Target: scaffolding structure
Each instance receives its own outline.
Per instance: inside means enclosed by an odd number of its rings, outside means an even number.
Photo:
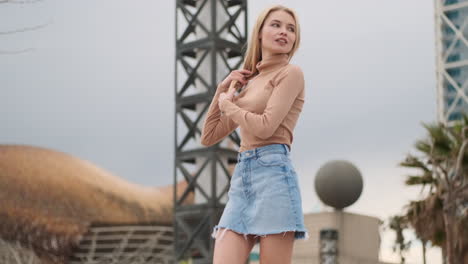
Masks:
[[[218,84],[234,69],[238,69],[243,61],[243,49],[247,40],[247,0],[176,0],[176,48],[175,83],[175,144],[174,183],[185,178],[189,185],[184,194],[178,199],[176,198],[177,188],[174,184],[174,247],[175,261],[191,258],[193,263],[211,263],[215,241],[210,237],[213,226],[218,222],[225,205],[233,165],[237,162],[237,149],[240,144],[240,138],[237,130],[220,142],[210,147],[201,146],[200,138],[204,117],[214,95]],[[190,191],[195,193],[195,204],[182,205]]]

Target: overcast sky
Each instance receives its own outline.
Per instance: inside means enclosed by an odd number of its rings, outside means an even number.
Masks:
[[[167,185],[173,183],[174,125],[175,1],[83,0],[46,0],[33,4],[0,4],[0,31],[47,24],[38,30],[0,36],[0,100],[1,144],[23,144],[39,146],[61,151],[89,161],[129,181],[149,186]],[[292,61],[303,69],[306,82],[306,103],[296,128],[292,152],[293,162],[300,177],[304,213],[325,210],[314,193],[314,176],[321,165],[332,159],[347,159],[358,167],[364,177],[364,189],[361,198],[347,210],[351,212],[375,216],[385,220],[391,215],[399,213],[408,200],[417,198],[419,189],[404,187],[404,177],[409,171],[398,167],[398,163],[410,152],[414,153],[413,143],[426,134],[420,122],[436,122],[436,102],[434,20],[433,2],[425,0],[406,1],[402,0],[308,1],[293,0],[283,1],[254,0],[248,3],[249,32],[260,10],[274,3],[284,3],[298,12],[302,28],[302,44]],[[397,256],[391,252],[393,233],[385,232],[382,238],[381,260],[398,262]],[[407,259],[411,263],[422,263],[420,245],[416,242]],[[428,252],[429,264],[441,262],[440,251],[433,249]],[[30,51],[13,55],[3,54],[9,51],[26,50]]]

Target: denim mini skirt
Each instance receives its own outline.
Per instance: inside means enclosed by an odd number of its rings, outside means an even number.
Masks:
[[[288,146],[284,144],[272,144],[238,153],[238,160],[231,178],[227,202],[218,224],[214,228],[211,236],[216,239],[221,239],[227,229],[243,235],[247,239],[247,235],[264,236],[282,233],[289,231],[295,231],[294,239],[309,239],[309,234],[304,225],[300,188],[297,175],[292,165]],[[224,229],[223,233],[218,238],[218,232]]]

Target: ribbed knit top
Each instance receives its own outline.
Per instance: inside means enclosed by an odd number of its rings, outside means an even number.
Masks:
[[[289,58],[287,54],[277,54],[260,61],[256,66],[259,73],[252,79],[248,83],[240,93],[233,98],[232,102],[228,100],[224,100],[218,105],[219,94],[227,91],[228,87],[218,86],[209,108],[204,122],[201,139],[201,143],[206,146],[214,145],[228,135],[240,125],[241,143],[239,152],[270,144],[277,143],[287,144],[291,150],[293,139],[293,132],[303,107],[305,95],[303,71],[297,66],[289,63]]]

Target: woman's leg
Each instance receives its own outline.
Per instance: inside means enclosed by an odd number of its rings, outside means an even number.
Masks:
[[[213,259],[213,264],[245,264],[253,247],[255,243],[255,239],[253,235],[247,235],[247,241],[244,237],[244,235],[236,233],[230,230],[226,230],[221,227],[218,231],[215,242],[214,254]]]
[[[284,235],[284,233],[268,235],[260,238],[260,264],[291,264],[294,240],[294,232],[286,232]]]

